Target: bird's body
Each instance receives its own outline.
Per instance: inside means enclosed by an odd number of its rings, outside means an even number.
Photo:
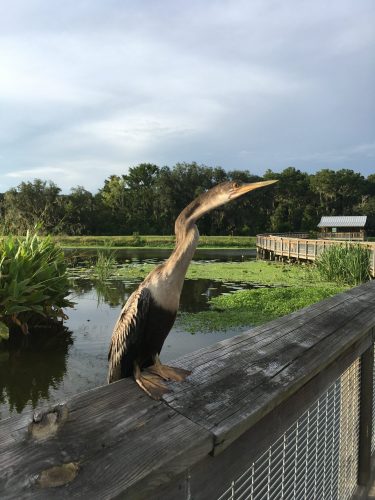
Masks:
[[[199,234],[195,221],[205,213],[250,190],[270,184],[276,181],[267,181],[240,186],[236,183],[223,183],[204,193],[185,208],[175,222],[176,246],[170,257],[150,273],[129,298],[122,310],[115,326],[110,344],[108,383],[122,378],[134,375],[136,382],[151,396],[157,399],[168,390],[162,380],[182,380],[191,373],[181,369],[161,365],[158,357],[166,338],[174,323],[178,309],[181,292],[187,270],[198,244]]]

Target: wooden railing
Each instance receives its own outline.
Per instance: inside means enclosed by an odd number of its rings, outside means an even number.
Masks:
[[[345,245],[360,245],[369,248],[371,253],[370,258],[371,275],[375,278],[375,242],[355,242],[345,241],[323,240],[288,237],[282,235],[264,234],[259,234],[257,237],[257,252],[259,256],[266,258],[274,259],[275,258],[311,261],[315,261],[318,256],[325,251],[325,249],[331,246],[340,244]]]
[[[364,241],[365,237],[365,233],[363,232],[335,232],[337,233],[331,232],[321,232],[319,233],[318,234],[318,238],[323,239],[336,239],[358,241]]]
[[[269,499],[294,498],[352,498],[359,494],[365,495],[372,481],[373,425],[373,346],[375,330],[375,280],[366,284],[229,339],[180,358],[175,364],[192,370],[192,375],[182,383],[170,383],[171,392],[158,403],[143,394],[130,378],[80,394],[53,408],[0,421],[0,499],[7,499],[174,499],[260,499],[266,490]]]

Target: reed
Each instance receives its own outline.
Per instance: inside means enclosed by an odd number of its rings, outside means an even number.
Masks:
[[[98,250],[97,255],[97,259],[94,265],[93,271],[96,279],[100,281],[104,281],[110,278],[113,273],[113,270],[116,265],[115,251],[107,250]]]
[[[147,235],[139,235],[139,233],[132,233],[134,235],[123,236],[54,236],[54,241],[64,247],[73,248],[96,247],[103,248],[109,244],[112,248],[135,248],[139,247],[156,248],[173,248],[175,243],[175,237],[172,235],[167,236]],[[256,248],[256,236],[212,236],[200,235],[199,248]]]
[[[333,245],[326,249],[316,262],[318,271],[323,279],[328,281],[355,286],[367,281],[371,278],[370,269],[370,250],[362,245],[349,245],[340,244]]]

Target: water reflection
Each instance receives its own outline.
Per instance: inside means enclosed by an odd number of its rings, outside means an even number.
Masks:
[[[210,299],[224,293],[229,293],[239,289],[246,289],[256,286],[248,283],[228,283],[206,279],[185,280],[180,301],[180,310],[183,312],[197,312],[208,309]],[[74,294],[71,299],[75,301],[89,292],[95,292],[98,304],[104,303],[113,307],[122,306],[139,284],[140,280],[132,280],[111,279],[104,281],[76,278],[73,283]]]
[[[59,324],[54,327],[54,331],[38,328],[27,336],[20,334],[12,336],[10,341],[0,349],[0,404],[7,402],[10,411],[22,412],[26,405],[31,405],[34,409],[40,400],[48,400],[50,395],[50,389],[58,387],[66,374],[69,348],[73,342],[71,334],[67,327]]]
[[[51,332],[44,329],[36,330],[28,337],[20,337],[7,344],[0,344],[0,418],[5,418],[14,413],[19,413],[43,405],[65,400],[77,393],[106,383],[107,363],[107,353],[112,330],[123,305],[138,285],[139,280],[110,279],[104,283],[86,278],[77,278],[73,280],[71,299],[76,303],[75,308],[67,311],[69,318],[59,331]],[[208,299],[223,293],[229,293],[239,288],[248,288],[249,284],[238,284],[224,283],[214,280],[196,279],[185,281],[181,297],[180,310],[184,312],[196,312],[209,308]],[[164,362],[239,333],[239,329],[223,332],[214,332],[207,334],[198,333],[191,335],[183,330],[178,318],[164,346],[161,356]],[[161,261],[160,250],[158,256],[148,257],[155,262]],[[166,256],[171,253],[168,249]],[[241,259],[239,255],[235,258]]]
[[[161,262],[168,258],[173,250],[169,249],[152,249],[148,248],[118,249],[111,250],[101,247],[100,252],[109,252],[114,253],[117,262],[122,264],[127,262],[134,263],[147,263],[156,264]],[[193,261],[216,261],[225,262],[229,261],[238,262],[256,259],[256,249],[228,249],[224,251],[219,249],[199,249],[195,252]],[[65,248],[64,253],[71,264],[80,266],[81,265],[93,264],[96,260],[98,252],[97,248],[75,249]]]
[[[108,304],[112,307],[115,307],[124,304],[130,295],[135,289],[140,281],[140,280],[127,281],[118,279],[106,280],[107,281],[93,280],[86,278],[77,278],[72,281],[73,292],[72,295],[74,301],[75,301],[89,292],[93,291],[95,292],[98,306],[102,303]]]

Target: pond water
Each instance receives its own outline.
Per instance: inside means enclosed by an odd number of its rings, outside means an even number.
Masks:
[[[57,333],[42,331],[24,339],[22,344],[0,350],[0,419],[38,407],[65,400],[75,394],[106,383],[107,365],[107,354],[112,330],[123,304],[139,283],[135,280],[115,279],[100,284],[89,279],[74,279],[70,298],[76,303],[74,308],[67,311],[69,319],[64,322],[64,328]],[[191,334],[183,330],[178,318],[165,343],[160,357],[164,362],[237,334],[249,328],[237,329],[229,331]],[[185,281],[180,306],[181,312],[197,312],[208,308],[208,301],[211,297],[251,286],[247,284],[223,283],[215,280],[198,279]],[[115,252],[118,261],[131,261],[136,264],[146,262],[158,263],[170,254],[170,250],[159,252],[147,249],[138,249],[134,252],[126,253]],[[195,259],[222,261],[250,259],[254,258],[254,252],[205,250],[197,253]]]

